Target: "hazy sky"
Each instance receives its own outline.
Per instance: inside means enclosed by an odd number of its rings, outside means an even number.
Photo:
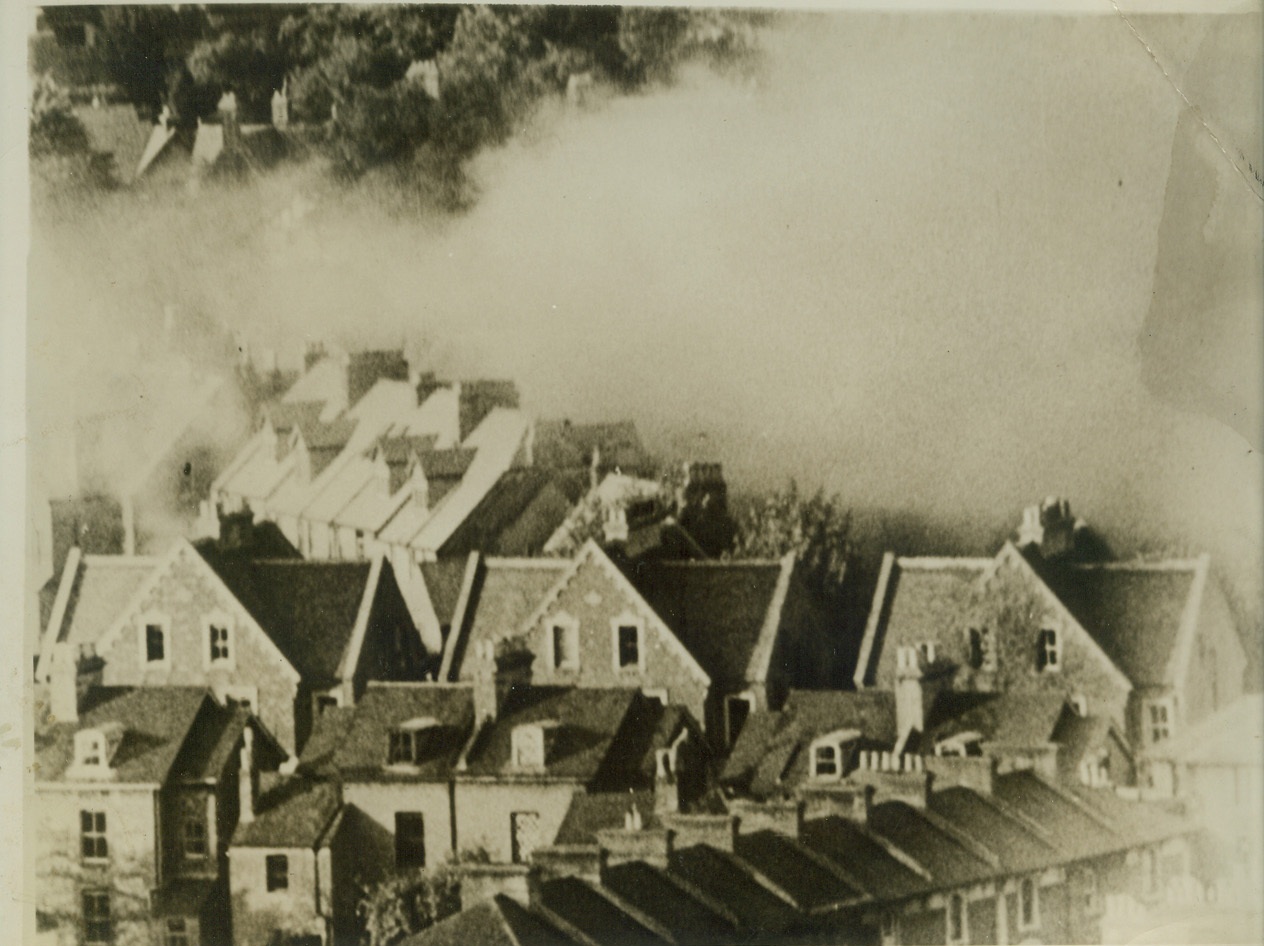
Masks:
[[[334,196],[312,171],[288,171],[238,194],[118,204],[107,215],[41,236],[32,259],[32,413],[53,430],[73,407],[64,378],[90,391],[101,364],[125,364],[129,333],[153,322],[164,300],[206,310],[264,343],[295,349],[303,336],[377,345],[425,337],[440,367],[517,378],[530,405],[545,415],[632,416],[662,454],[717,457],[740,488],[789,478],[838,491],[850,504],[910,508],[961,526],[967,541],[986,543],[1029,502],[1056,492],[1121,545],[1209,547],[1239,575],[1259,573],[1261,498],[1258,446],[1241,435],[1259,426],[1259,195],[1205,132],[1204,113],[1242,166],[1259,167],[1259,18],[1140,18],[1136,24],[1164,69],[1119,17],[845,15],[789,17],[768,39],[767,68],[753,86],[692,72],[675,89],[544,116],[514,144],[477,162],[480,202],[458,220],[410,222]],[[288,233],[274,225],[298,187],[314,205],[302,225]],[[60,346],[71,323],[80,345]]]

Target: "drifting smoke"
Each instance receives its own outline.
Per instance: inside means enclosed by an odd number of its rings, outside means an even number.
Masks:
[[[417,220],[380,191],[337,192],[315,165],[286,168],[237,188],[122,194],[88,216],[39,229],[32,261],[32,428],[56,429],[102,372],[128,371],[130,345],[169,300],[212,317],[291,360],[305,338],[356,346],[408,344],[440,371],[514,377],[539,415],[632,416],[661,455],[718,458],[737,488],[762,488],[795,476],[804,487],[826,486],[858,509],[903,509],[953,532],[955,550],[990,551],[1029,501],[1062,494],[1121,552],[1208,549],[1250,595],[1260,570],[1261,471],[1257,448],[1230,425],[1225,401],[1199,397],[1198,374],[1215,361],[1145,337],[1196,324],[1199,313],[1150,311],[1161,237],[1185,226],[1165,208],[1169,169],[1200,173],[1172,157],[1183,101],[1119,17],[845,16],[787,19],[766,36],[767,62],[757,83],[689,73],[672,89],[542,116],[508,148],[484,155],[472,169],[482,194],[462,218]],[[1249,350],[1247,377],[1233,376],[1232,410],[1258,405],[1258,286],[1250,286],[1206,321],[1209,351]],[[1181,80],[1207,34],[1258,36],[1258,17],[1248,22],[1149,18],[1140,25]],[[1258,122],[1258,48],[1219,44],[1233,54],[1200,66],[1208,87],[1253,89]],[[1258,197],[1231,173],[1223,200],[1246,209],[1245,237],[1259,236]]]

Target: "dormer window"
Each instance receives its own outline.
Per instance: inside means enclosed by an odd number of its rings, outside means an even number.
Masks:
[[[1040,631],[1037,644],[1037,669],[1042,672],[1058,672],[1061,668],[1061,638],[1057,630],[1052,628],[1045,628]]]
[[[843,745],[859,737],[860,733],[855,730],[839,730],[816,737],[810,747],[810,772],[812,779],[837,780],[842,778],[844,771]]]
[[[104,769],[106,765],[106,741],[103,734],[95,730],[88,730],[77,733],[75,739],[76,763],[79,767]]]
[[[633,617],[625,616],[612,621],[612,633],[614,668],[618,672],[642,672],[644,668],[644,649],[643,645],[644,631],[643,622]]]
[[[388,757],[388,765],[415,765],[425,757],[426,745],[429,734],[436,725],[436,720],[431,717],[422,717],[407,721],[389,732]]]
[[[578,623],[567,615],[554,617],[548,625],[549,643],[548,651],[554,670],[578,670],[580,662],[579,657],[579,642]]]
[[[982,755],[982,735],[972,730],[955,734],[936,743],[934,752],[938,756],[954,756],[958,757]]]
[[[545,766],[547,759],[547,743],[552,730],[557,726],[555,722],[543,722],[516,726],[512,733],[512,763],[515,768],[526,769],[539,769]]]

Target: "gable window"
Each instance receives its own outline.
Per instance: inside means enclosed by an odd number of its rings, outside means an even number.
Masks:
[[[365,538],[365,532],[362,530],[355,530],[355,556],[357,560],[362,560],[366,557]]]
[[[620,619],[613,622],[615,670],[620,671],[636,671],[642,669],[643,653],[642,642],[643,632],[641,623]]]
[[[1169,738],[1171,734],[1172,716],[1172,708],[1170,700],[1156,700],[1149,703],[1147,707],[1147,725],[1149,740],[1152,743],[1160,742]]]
[[[1038,896],[1038,888],[1035,878],[1027,877],[1022,879],[1019,888],[1019,898],[1020,902],[1019,919],[1020,928],[1026,930],[1037,926],[1039,921]]]
[[[114,943],[111,913],[110,892],[105,889],[87,889],[81,893],[81,902],[84,927],[84,942],[90,946]]]
[[[163,666],[169,664],[168,622],[160,615],[151,614],[142,617],[142,663],[148,666]]]
[[[265,857],[266,891],[271,892],[288,889],[289,881],[289,873],[288,856],[283,854],[270,854]]]
[[[991,629],[986,627],[979,628],[971,626],[968,630],[969,663],[972,668],[989,672],[994,672],[997,668],[997,663],[994,638]]]
[[[226,618],[220,615],[207,619],[205,624],[207,667],[231,667],[234,663],[234,654],[232,628]]]
[[[164,932],[164,946],[190,946],[191,941],[188,921],[182,917],[167,919]]]
[[[813,747],[812,756],[812,774],[814,778],[835,778],[840,775],[841,769],[838,746],[831,744],[821,744]]]
[[[416,867],[424,867],[426,862],[424,818],[421,812],[400,811],[395,813],[395,859],[397,869]]]
[[[432,717],[419,717],[400,724],[389,733],[388,752],[388,764],[398,764],[413,765],[424,757],[427,733],[435,726],[437,721]]]
[[[106,834],[106,813],[98,811],[80,811],[81,837],[81,852],[84,860],[105,860],[108,856],[108,844]]]
[[[574,621],[564,617],[554,619],[549,628],[549,652],[554,670],[575,670],[579,668],[579,651],[578,626]]]
[[[207,826],[204,819],[197,815],[189,815],[184,821],[182,827],[182,836],[184,857],[192,859],[206,857],[208,850]]]
[[[513,863],[523,863],[539,844],[539,813],[532,811],[511,812],[511,855]]]
[[[966,942],[967,930],[966,904],[963,896],[958,893],[954,893],[949,896],[947,907],[947,939],[950,944],[962,944]]]
[[[1061,639],[1056,629],[1046,628],[1040,631],[1037,644],[1037,669],[1043,672],[1055,672],[1061,669]]]

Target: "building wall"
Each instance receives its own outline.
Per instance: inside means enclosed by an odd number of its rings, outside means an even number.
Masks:
[[[192,561],[198,554],[187,546],[167,574],[152,588],[134,611],[126,615],[122,633],[100,655],[106,660],[102,678],[105,685],[157,686],[170,685],[200,685],[219,690],[232,686],[254,687],[258,695],[258,716],[287,751],[295,750],[294,713],[295,686],[278,665],[278,654],[248,620],[247,614],[231,595],[216,587],[205,563]],[[209,651],[204,622],[214,612],[231,619],[233,663],[225,668],[209,668],[206,661]],[[167,622],[167,662],[159,667],[142,663],[146,617],[160,614]]]
[[[539,841],[540,845],[552,843],[570,805],[572,797],[583,789],[577,785],[565,783],[481,783],[457,781],[455,791],[455,803],[458,847],[462,849],[485,848],[494,862],[510,862],[512,858],[511,813],[531,810],[539,814]]]
[[[1209,574],[1204,591],[1197,629],[1185,677],[1179,684],[1179,699],[1178,720],[1181,727],[1187,727],[1236,701],[1243,693],[1247,658],[1226,599],[1214,576]]]
[[[343,789],[344,802],[355,806],[369,820],[357,832],[360,836],[357,842],[369,861],[378,863],[383,876],[394,869],[394,836],[396,812],[407,811],[421,812],[424,820],[426,864],[433,867],[443,863],[453,849],[451,825],[451,801],[448,782],[403,782],[391,783],[345,782]]]
[[[326,936],[326,922],[319,909],[317,853],[313,850],[298,848],[279,848],[275,849],[234,847],[229,851],[229,882],[234,946],[267,946],[275,930]],[[288,888],[271,892],[267,890],[266,860],[268,855],[284,854],[288,859]]]
[[[625,593],[596,562],[586,561],[543,616],[527,632],[527,645],[536,656],[532,669],[532,682],[537,684],[667,689],[669,701],[685,705],[697,720],[705,719],[706,687],[690,670],[682,654],[682,648],[666,628],[645,619],[643,603]],[[611,621],[621,616],[637,616],[644,628],[642,643],[642,669],[616,669],[615,633]],[[559,614],[578,621],[579,664],[577,669],[553,669],[551,627]],[[504,633],[512,633],[517,629],[505,628]]]
[[[81,892],[84,888],[109,889],[112,916],[119,944],[149,942],[149,892],[158,882],[155,790],[125,786],[86,787],[67,790],[36,787],[37,802],[29,812],[35,823],[31,832],[36,878],[36,910],[58,928],[57,942],[77,943],[82,929]],[[80,813],[85,810],[105,812],[109,859],[103,865],[85,864],[81,856]]]

